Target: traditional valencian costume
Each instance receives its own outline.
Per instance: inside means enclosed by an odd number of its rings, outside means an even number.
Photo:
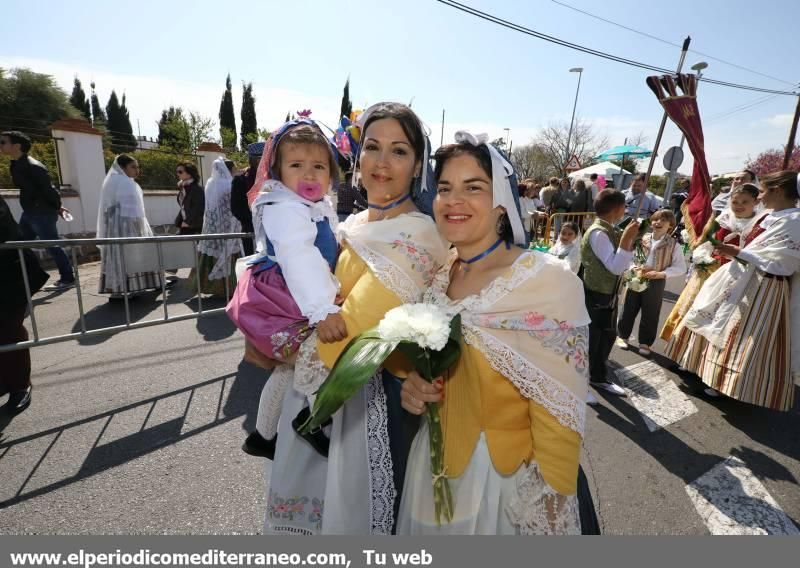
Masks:
[[[708,277],[722,265],[731,262],[729,258],[713,256],[715,263],[699,265],[694,262],[691,275],[678,300],[673,307],[660,333],[660,337],[666,341],[670,340],[675,329],[690,308]],[[732,244],[742,248],[747,246],[751,241],[763,231],[760,222],[766,214],[757,212],[753,217],[745,219],[737,219],[729,208],[715,218],[720,227],[714,237],[725,244]],[[712,248],[710,243],[701,246]]]
[[[446,265],[438,273],[424,300],[461,315],[463,338],[461,356],[446,378],[441,414],[444,435],[445,471],[453,494],[454,514],[452,521],[436,524],[427,425],[417,435],[409,458],[398,534],[581,534],[576,489],[587,392],[588,315],[584,303],[581,283],[564,262],[538,252],[524,252],[505,273],[476,294],[454,302],[446,296],[457,253],[454,249]],[[516,184],[508,182],[514,168],[494,147],[486,145],[492,159],[494,203],[508,210],[516,244],[525,245],[525,236],[517,211]],[[485,145],[485,139],[459,132],[456,140]]]
[[[200,290],[204,293],[220,296],[226,296],[225,278],[228,279],[227,292],[232,293],[236,283],[234,268],[236,259],[245,253],[240,239],[225,239],[223,240],[202,240],[198,244],[200,275]],[[241,224],[233,215],[231,208],[231,194],[232,176],[222,157],[213,162],[211,176],[205,187],[205,205],[202,234],[241,233]],[[192,275],[189,279],[190,290],[196,291],[196,280]]]
[[[737,256],[749,263],[729,262],[711,275],[701,289],[691,308],[675,330],[666,351],[669,357],[688,370],[700,376],[705,384],[736,400],[783,411],[791,410],[800,365],[800,281],[798,276],[800,267],[800,209],[790,208],[771,213],[759,222],[762,231]]]
[[[368,211],[347,218],[337,229],[342,248],[335,268],[344,300],[340,312],[346,323],[349,337],[332,344],[319,344],[315,333],[301,346],[296,364],[277,367],[268,381],[276,387],[263,393],[259,411],[259,431],[265,439],[271,437],[279,417],[277,445],[273,466],[267,466],[269,480],[265,533],[302,534],[390,534],[394,527],[396,504],[407,448],[391,434],[409,437],[403,430],[404,415],[399,405],[399,381],[385,372],[377,374],[334,415],[332,424],[324,430],[329,437],[328,456],[324,456],[296,432],[293,425],[301,411],[307,411],[309,402],[350,340],[378,323],[389,310],[404,303],[417,303],[446,258],[447,247],[439,235],[433,220],[424,213],[414,212],[379,221],[368,222]],[[430,171],[427,150],[423,158],[423,174],[415,180],[411,194],[419,209],[429,213],[434,190],[429,181]],[[389,359],[385,367],[403,373],[402,359]],[[359,120],[361,127],[368,120],[372,107]],[[287,385],[282,399],[274,395],[284,390],[280,385]]]
[[[115,159],[102,185],[97,224],[97,238],[148,237],[152,237],[153,233],[146,217],[142,190],[135,180],[127,175]],[[157,272],[127,272],[132,266],[150,263],[147,257],[152,249],[139,245],[126,245],[123,252],[122,245],[101,245],[101,274],[99,282],[99,292],[117,295],[151,289],[160,289],[162,285],[161,275]],[[123,270],[123,254],[126,262]]]

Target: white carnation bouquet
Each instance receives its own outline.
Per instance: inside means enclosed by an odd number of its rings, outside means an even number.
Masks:
[[[649,287],[649,281],[641,276],[641,268],[632,268],[627,270],[623,274],[623,279],[626,286],[629,290],[636,292],[643,292]]]
[[[457,359],[460,353],[461,321],[460,314],[453,317],[435,305],[427,304],[406,304],[390,310],[376,327],[364,332],[352,340],[338,358],[328,377],[317,392],[310,418],[301,428],[301,432],[310,432],[320,427],[377,372],[391,353],[396,349],[404,353],[423,378],[430,382],[444,373]],[[453,515],[453,499],[444,468],[444,446],[438,403],[428,403],[426,415],[429,431],[432,477],[436,520],[440,525],[442,517],[449,522]]]
[[[709,265],[714,264],[718,261],[712,256],[713,248],[710,242],[706,242],[696,247],[692,252],[692,264],[697,267],[706,267]]]

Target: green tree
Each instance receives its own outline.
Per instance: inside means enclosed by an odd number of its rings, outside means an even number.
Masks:
[[[159,146],[170,148],[183,147],[188,147],[189,143],[188,139],[184,140],[179,139],[180,129],[175,129],[175,124],[184,121],[183,110],[179,107],[170,106],[169,108],[162,111],[161,117],[158,123],[158,136],[157,141]]]
[[[285,118],[285,122],[289,122],[292,118],[291,117],[291,113],[289,112],[287,112],[287,114]]]
[[[87,120],[91,121],[91,110],[90,103],[80,81],[77,76],[74,79],[74,86],[69,100],[73,107],[75,107]]]
[[[341,104],[340,113],[340,117],[349,117],[352,112],[352,102],[350,98],[349,89],[349,77],[348,77],[345,84]]]
[[[228,74],[226,80],[226,87],[223,93],[220,105],[219,116],[220,135],[223,147],[227,149],[236,149],[237,144],[236,137],[236,124],[233,104],[232,89],[230,74]]]
[[[130,118],[129,112],[126,103],[126,96],[123,92],[121,107],[121,115],[123,119],[124,132],[129,138],[133,148],[136,148],[138,145],[136,138],[133,134],[132,125]]]
[[[245,151],[247,144],[258,141],[258,128],[255,107],[255,99],[252,91],[253,87],[252,82],[248,84],[243,84],[243,90],[241,112],[241,149]]]
[[[79,116],[80,112],[70,104],[67,93],[58,87],[52,76],[33,72],[25,68],[17,68],[6,71],[0,67],[0,126],[3,130],[12,129],[27,131],[34,130],[44,135],[49,135],[48,127],[51,123],[62,118]]]
[[[192,152],[203,142],[214,141],[212,135],[214,123],[211,119],[204,117],[198,113],[190,112],[186,115],[181,107],[172,107],[162,112],[162,117],[159,123],[159,146],[181,152]]]
[[[106,127],[110,137],[110,143],[112,151],[116,153],[128,152],[136,148],[137,144],[133,135],[127,110],[125,106],[125,98],[123,94],[123,102],[121,105],[114,90],[112,90],[106,109],[106,114],[107,118]]]
[[[91,101],[92,124],[97,127],[101,127],[105,125],[107,119],[99,100],[95,91],[95,84],[93,81],[90,85],[91,89]]]

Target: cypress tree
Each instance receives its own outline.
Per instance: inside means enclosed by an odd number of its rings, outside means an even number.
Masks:
[[[90,121],[91,121],[91,110],[90,103],[83,89],[80,81],[77,76],[74,79],[74,84],[72,93],[69,100],[74,107],[79,110],[82,115]]]
[[[121,124],[123,128],[121,132],[125,134],[124,139],[124,144],[128,146],[127,150],[132,151],[138,147],[138,142],[133,133],[132,126],[130,119],[129,112],[126,105],[126,96],[123,92],[121,107],[120,112]]]
[[[252,82],[248,84],[243,84],[243,91],[241,111],[241,148],[244,151],[248,143],[256,142],[258,138],[258,131],[255,107],[255,100],[252,91]]]
[[[91,89],[91,104],[92,124],[95,126],[101,126],[105,125],[107,118],[103,110],[95,91],[95,82],[90,83]]]
[[[219,113],[220,135],[222,142],[222,146],[227,149],[231,149],[235,150],[237,145],[236,134],[236,126],[232,94],[232,88],[230,74],[228,74],[226,80],[226,88],[222,96]]]
[[[285,122],[289,122],[291,119],[290,112],[287,112],[287,114],[285,118]]]
[[[349,78],[348,76],[343,92],[342,100],[341,102],[340,117],[347,117],[349,118],[352,111],[352,101],[350,100],[349,87]]]

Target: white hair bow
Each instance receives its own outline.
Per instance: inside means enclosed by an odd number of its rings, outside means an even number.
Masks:
[[[513,167],[510,163],[489,141],[489,136],[485,133],[475,135],[466,131],[457,131],[455,136],[456,143],[465,143],[475,146],[484,146],[488,149],[491,159],[492,167],[493,207],[503,207],[507,214],[512,228],[515,244],[524,246],[526,242],[525,234],[517,205],[517,199],[511,186],[510,178],[514,172]]]

